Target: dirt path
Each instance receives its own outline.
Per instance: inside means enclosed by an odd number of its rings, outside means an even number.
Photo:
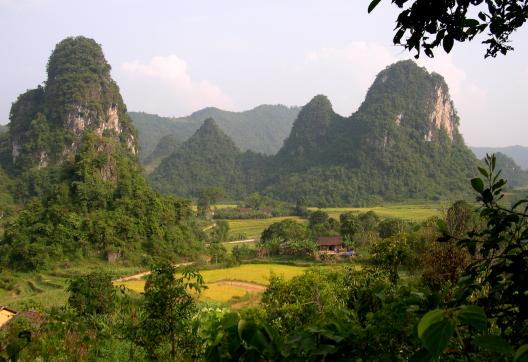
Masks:
[[[260,292],[265,291],[267,287],[262,285],[249,282],[238,281],[234,280],[221,280],[219,281],[208,284],[213,285],[226,285],[238,287],[242,288],[248,291],[253,291]]]
[[[116,282],[124,282],[132,280],[138,280],[144,277],[145,276],[149,275],[152,273],[150,271],[146,271],[144,272],[139,273],[132,275],[123,277],[113,280],[114,284]],[[173,266],[178,267],[191,265],[194,263],[192,262],[187,262],[185,263],[176,264]]]
[[[202,230],[202,231],[206,231],[216,226],[216,223],[213,223],[213,224],[203,229]]]
[[[254,242],[257,240],[253,238],[253,239],[238,240],[234,241],[224,242],[226,244],[232,244],[247,243]]]

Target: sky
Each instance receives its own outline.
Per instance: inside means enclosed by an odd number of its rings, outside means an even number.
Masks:
[[[234,111],[246,110],[262,104],[304,105],[316,94],[327,94],[337,113],[348,116],[359,107],[377,73],[393,62],[414,57],[392,43],[397,8],[385,0],[369,15],[366,10],[370,0],[165,0],[0,0],[0,42],[2,49],[0,60],[0,124],[7,124],[11,105],[19,94],[40,84],[46,79],[46,63],[56,43],[68,36],[83,35],[95,39],[102,47],[129,110],[155,113],[164,116],[184,116],[204,107],[211,106]],[[528,24],[512,36],[514,50],[506,56],[484,59],[485,47],[478,41],[464,44],[456,43],[449,56],[437,49],[434,59],[420,58],[418,64],[445,77],[460,118],[460,131],[470,146],[487,146],[528,145],[527,94],[524,88],[528,81]]]

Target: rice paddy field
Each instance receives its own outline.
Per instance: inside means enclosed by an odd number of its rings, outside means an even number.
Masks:
[[[277,264],[245,264],[235,267],[200,271],[208,288],[203,291],[199,297],[201,300],[227,303],[237,301],[241,298],[246,297],[250,294],[259,294],[264,291],[269,281],[271,275],[276,275],[281,276],[287,280],[304,273],[307,267]],[[145,280],[132,280],[126,282],[116,283],[136,292],[143,292]]]
[[[261,236],[262,231],[268,227],[275,222],[279,222],[286,219],[293,219],[301,223],[306,223],[306,220],[302,219],[298,217],[290,216],[285,217],[275,217],[264,219],[254,219],[228,220],[229,226],[229,231],[230,235],[239,235],[243,234],[247,238],[257,238]]]
[[[339,215],[346,212],[363,213],[370,211],[374,211],[382,218],[397,218],[412,221],[422,221],[434,216],[440,216],[441,214],[442,206],[437,203],[424,203],[422,204],[394,204],[376,207],[356,208],[323,208],[322,210],[327,212],[333,218],[339,219]],[[312,211],[318,208],[308,208]]]
[[[0,290],[0,305],[6,305],[15,309],[28,306],[35,306],[45,308],[64,304],[67,300],[68,294],[66,291],[68,280],[74,276],[96,271],[104,271],[116,276],[134,274],[141,271],[140,267],[132,266],[120,266],[107,263],[100,260],[94,260],[92,261],[87,261],[73,265],[62,265],[60,269],[38,273],[3,273],[0,277],[0,282],[3,286]]]
[[[397,218],[412,221],[420,222],[434,216],[440,216],[442,212],[442,206],[438,203],[418,203],[414,204],[394,204],[376,207],[360,208],[322,208],[321,210],[325,211],[332,217],[339,220],[339,215],[346,212],[363,213],[370,211],[374,211],[382,218]],[[301,223],[307,223],[307,220],[297,217],[289,216],[287,217],[276,217],[264,219],[249,219],[227,220],[230,228],[229,233],[233,236],[243,235],[246,238],[250,239],[255,238],[259,238],[263,230],[272,224],[287,219],[293,219]],[[314,207],[308,209],[314,211],[319,209]],[[234,245],[226,246],[230,250]]]

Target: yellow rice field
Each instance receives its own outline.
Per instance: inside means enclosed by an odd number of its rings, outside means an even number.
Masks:
[[[299,275],[303,274],[307,267],[273,264],[246,264],[235,267],[210,270],[205,270],[200,272],[208,288],[204,290],[200,296],[201,299],[222,302],[227,302],[235,298],[239,298],[244,296],[248,293],[260,293],[269,282],[269,279],[272,274],[281,276],[287,280]],[[126,282],[116,283],[136,292],[143,292],[145,280],[132,280]],[[225,281],[238,281],[243,283],[231,285],[222,282]]]

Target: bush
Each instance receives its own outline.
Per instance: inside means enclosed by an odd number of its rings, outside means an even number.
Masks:
[[[115,295],[115,289],[110,275],[106,273],[96,272],[77,277],[70,280],[67,290],[70,294],[68,299],[68,303],[79,315],[84,316],[100,314],[107,314],[113,311]]]

